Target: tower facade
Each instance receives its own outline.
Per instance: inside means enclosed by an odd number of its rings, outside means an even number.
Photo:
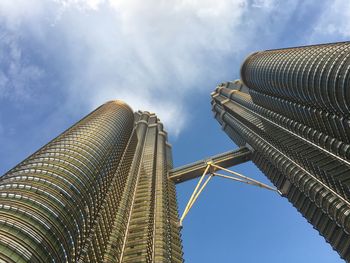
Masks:
[[[220,84],[212,94],[212,108],[216,118],[230,138],[239,146],[245,145],[252,150],[252,160],[282,193],[346,261],[350,261],[350,121],[350,43],[333,43],[335,44],[318,45],[265,51],[254,53],[245,60],[241,68],[241,80]]]
[[[167,142],[167,135],[156,115],[146,112],[133,113],[127,105],[120,101],[111,101],[101,106],[12,169],[0,178],[0,262],[11,262],[149,262],[182,262],[182,250],[178,225],[177,208],[174,183],[168,179],[168,171],[172,166],[171,146]]]

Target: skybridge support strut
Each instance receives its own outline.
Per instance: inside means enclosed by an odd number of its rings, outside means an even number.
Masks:
[[[268,190],[276,192],[281,195],[281,193],[275,188],[234,171],[227,169],[227,167],[250,160],[250,150],[244,146],[238,150],[229,152],[214,156],[204,161],[205,160],[200,161],[174,169],[170,171],[169,178],[175,181],[175,183],[180,183],[195,178],[200,177],[200,178],[184,210],[179,223],[182,226],[183,221],[186,216],[206,186],[213,177],[219,177],[259,187]],[[220,170],[227,173],[227,174],[218,173]]]

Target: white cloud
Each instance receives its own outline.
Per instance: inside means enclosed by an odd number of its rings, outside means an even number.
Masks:
[[[65,8],[74,7],[78,7],[84,9],[88,9],[97,10],[100,4],[101,4],[107,1],[104,0],[53,0],[56,2],[59,4],[60,4]]]
[[[225,0],[219,1],[201,0],[181,0],[167,1],[151,0],[142,2],[134,0],[55,0],[49,1],[31,0],[5,0],[0,2],[0,31],[13,36],[14,42],[10,44],[19,55],[9,56],[5,66],[0,64],[0,86],[14,96],[30,97],[38,84],[44,84],[48,86],[47,90],[53,89],[47,79],[62,87],[60,92],[65,93],[67,109],[72,109],[76,104],[91,108],[111,99],[123,99],[136,110],[141,109],[156,112],[172,134],[178,134],[186,123],[186,116],[190,106],[184,104],[184,98],[202,92],[210,92],[218,82],[229,80],[236,75],[241,61],[235,59],[245,53],[260,42],[271,41],[272,32],[279,31],[288,20],[285,10],[292,10],[298,5],[298,1],[256,0]],[[10,84],[19,79],[19,92],[9,92]],[[13,64],[13,74],[3,70]],[[271,16],[279,23],[271,23]],[[26,83],[30,90],[25,88]]]
[[[30,95],[31,91],[29,88],[28,83],[34,83],[38,85],[38,81],[39,83],[44,70],[34,64],[27,62],[23,57],[23,53],[17,42],[18,37],[12,34],[3,34],[0,38],[0,57],[2,61],[0,64],[0,98],[17,97],[26,98]]]
[[[346,0],[333,0],[328,6],[327,10],[325,10],[319,18],[317,25],[314,30],[313,34],[310,37],[310,41],[314,42],[318,40],[323,40],[327,41],[327,39],[332,39],[332,41],[341,40],[345,38],[349,38],[350,34],[350,1]]]

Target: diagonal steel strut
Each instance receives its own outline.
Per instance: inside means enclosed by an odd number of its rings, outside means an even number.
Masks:
[[[208,183],[212,177],[216,176],[247,184],[263,188],[272,191],[276,192],[281,195],[282,195],[280,191],[275,188],[258,181],[252,178],[243,175],[237,172],[227,169],[216,164],[212,161],[206,162],[206,167],[191,196],[188,202],[180,219],[179,223],[181,228],[184,219],[194,204],[197,199]],[[217,170],[223,170],[231,175],[226,175],[215,172]],[[204,179],[207,174],[209,175],[206,180],[202,183]]]

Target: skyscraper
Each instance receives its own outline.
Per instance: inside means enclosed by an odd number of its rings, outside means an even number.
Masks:
[[[241,68],[241,80],[220,84],[212,94],[212,107],[216,118],[230,138],[239,146],[246,146],[252,150],[252,160],[282,193],[346,261],[350,261],[350,160],[350,48],[350,42],[271,50],[253,53],[245,60]]]
[[[141,111],[133,113],[129,106],[120,101],[110,101],[101,106],[16,166],[0,178],[0,262],[76,262],[85,263],[183,262],[175,190],[175,184],[201,176],[182,218],[186,215],[210,178],[219,175],[216,171],[251,159],[261,169],[277,188],[279,193],[286,197],[343,258],[350,262],[350,119],[350,90],[350,43],[331,44],[274,50],[254,53],[247,58],[241,68],[241,80],[220,84],[212,95],[212,104],[215,117],[229,137],[242,148],[211,157],[176,169],[172,169],[172,151],[162,124],[155,114]],[[207,180],[198,188],[206,173],[210,174]],[[269,190],[277,190],[266,185]],[[255,185],[263,186],[256,181]]]
[[[111,101],[101,106],[5,174],[0,180],[0,262],[7,262],[182,262],[182,250],[178,224],[178,217],[174,183],[168,179],[168,171],[172,166],[171,146],[167,142],[167,135],[156,115],[148,112],[133,112],[127,105],[120,101]]]

